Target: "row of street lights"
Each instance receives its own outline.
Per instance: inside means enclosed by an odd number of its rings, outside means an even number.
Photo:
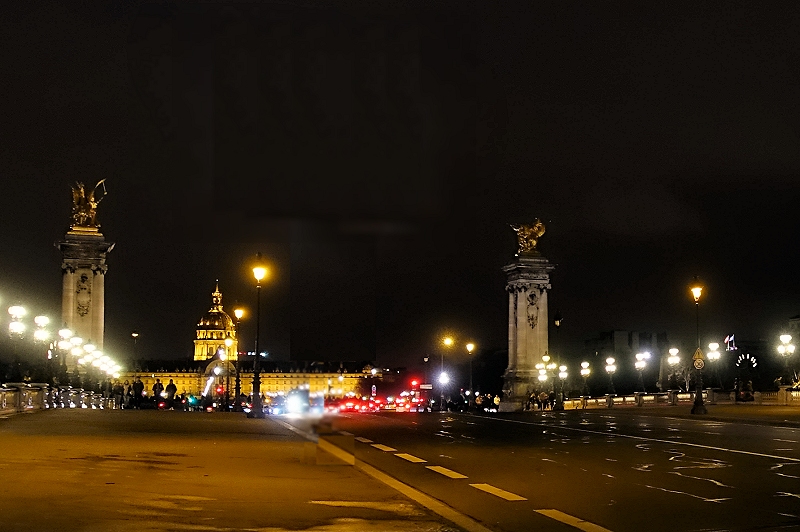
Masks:
[[[89,370],[93,369],[104,372],[110,377],[118,377],[121,367],[108,356],[99,351],[93,344],[75,335],[69,328],[65,327],[58,331],[58,341],[49,342],[53,334],[47,329],[51,319],[43,315],[37,315],[33,320],[36,327],[33,333],[34,344],[49,345],[45,352],[46,356],[45,360],[48,374],[52,372],[51,366],[55,349],[58,348],[61,368],[65,375],[68,369],[67,356],[71,355],[78,365]],[[24,338],[27,328],[24,319],[28,312],[22,305],[13,305],[7,309],[11,319],[9,326],[9,336],[14,342],[15,364],[19,365],[17,343]],[[48,375],[48,380],[52,378],[52,375]]]

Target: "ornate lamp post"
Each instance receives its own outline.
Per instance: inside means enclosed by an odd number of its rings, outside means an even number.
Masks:
[[[567,367],[564,365],[559,366],[559,371],[558,375],[560,382],[560,389],[556,397],[556,401],[554,405],[554,410],[564,410],[563,400],[564,398],[564,381],[568,376]]]
[[[583,396],[589,396],[588,383],[588,378],[591,372],[590,366],[589,362],[585,361],[581,363],[581,368],[580,373],[583,379],[584,386],[583,387]]]
[[[694,284],[690,289],[694,299],[696,307],[696,341],[697,349],[693,358],[693,362],[696,372],[696,388],[694,402],[691,412],[693,414],[706,414],[707,410],[704,404],[703,393],[702,370],[705,364],[700,346],[699,333],[699,302],[703,288],[696,279]]]
[[[241,403],[239,400],[241,393],[241,385],[239,359],[239,343],[240,339],[239,334],[239,322],[244,315],[244,311],[241,307],[234,309],[234,315],[236,318],[235,329],[235,333],[237,349],[235,363],[236,376],[235,377],[235,385],[234,398],[235,402],[234,407],[235,412],[241,411]]]
[[[253,370],[253,394],[252,409],[247,417],[263,418],[264,414],[261,400],[259,363],[260,353],[259,343],[260,327],[260,303],[261,281],[265,278],[267,271],[265,267],[258,264],[252,270],[257,283],[256,327],[255,344],[255,354]],[[256,261],[260,262],[262,254],[258,253]]]
[[[639,383],[642,388],[642,392],[646,392],[646,390],[643,379],[643,372],[647,365],[647,361],[650,357],[650,352],[642,352],[635,355],[636,360],[635,367],[639,373]]]
[[[608,357],[606,360],[606,364],[605,369],[609,375],[610,391],[611,396],[616,394],[613,381],[613,375],[616,370],[615,359],[612,357]]]
[[[791,344],[792,336],[788,334],[784,334],[779,337],[781,344],[777,347],[778,353],[783,356],[785,364],[785,373],[783,379],[783,383],[786,385],[792,385],[792,377],[789,368],[789,357],[795,352],[795,346]]]

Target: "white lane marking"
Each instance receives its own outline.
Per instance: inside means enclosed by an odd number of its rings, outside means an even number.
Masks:
[[[778,492],[777,495],[782,496],[789,497],[800,498],[800,494],[797,494],[785,492]]]
[[[523,497],[518,495],[501,489],[488,484],[470,484],[470,486],[480,490],[491,494],[509,501],[526,501],[527,499]]]
[[[353,436],[353,434],[346,431],[340,431],[341,436],[342,435],[349,436]]]
[[[427,462],[427,461],[418,457],[405,453],[399,453],[394,455],[398,457],[413,463],[423,463]]]
[[[396,449],[385,445],[379,444],[372,444],[372,447],[376,448],[382,451],[388,452],[392,452],[396,451]]]
[[[615,434],[615,437],[654,442],[686,446],[710,450],[740,454],[772,459],[796,462],[800,463],[800,458],[787,457],[741,450],[718,447],[682,441],[667,440],[624,434]],[[487,417],[485,419],[509,423],[514,423],[527,425],[548,426],[549,424],[528,422],[519,420],[491,417]],[[595,434],[605,436],[609,435],[605,432],[564,426],[559,429]]]
[[[792,440],[775,438],[774,441],[780,442],[793,443],[799,443],[798,441]]]
[[[372,443],[373,441],[367,438],[363,437],[356,437],[355,440],[360,442],[363,443]]]
[[[611,531],[598,525],[578,518],[554,509],[545,509],[541,510],[534,510],[538,513],[545,516],[586,532],[611,532]]]
[[[685,478],[710,482],[714,484],[719,487],[732,488],[736,488],[733,486],[727,485],[718,481],[712,479],[687,475],[681,473],[676,471],[670,471],[669,474],[673,474]]]
[[[441,466],[426,466],[426,468],[441,474],[448,477],[452,479],[461,479],[468,478],[467,476],[457,472],[451,470]]]
[[[410,486],[401,482],[369,465],[360,461],[356,461],[356,467],[370,476],[396,490],[402,494],[441,516],[451,521],[468,532],[493,532],[469,517],[454,510],[450,507]]]
[[[699,499],[705,502],[711,502],[718,503],[726,501],[732,498],[723,498],[711,499],[685,492],[673,490],[668,489],[655,486],[645,485],[645,487],[666,492],[671,493],[690,496],[691,497]]]

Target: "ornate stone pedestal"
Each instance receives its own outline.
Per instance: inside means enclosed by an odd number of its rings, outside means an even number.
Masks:
[[[500,411],[516,411],[524,409],[531,393],[539,387],[538,377],[539,373],[535,366],[548,351],[548,313],[547,292],[551,287],[549,283],[549,273],[556,267],[534,249],[519,253],[515,261],[504,267],[508,280],[506,288],[509,295],[509,365],[504,375],[503,400],[500,406]]]

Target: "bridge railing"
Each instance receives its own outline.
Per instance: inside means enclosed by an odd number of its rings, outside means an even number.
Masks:
[[[56,408],[74,408],[113,409],[115,406],[113,398],[105,397],[100,393],[88,391],[79,388],[63,387],[52,387],[42,383],[7,383],[0,386],[0,415]]]

